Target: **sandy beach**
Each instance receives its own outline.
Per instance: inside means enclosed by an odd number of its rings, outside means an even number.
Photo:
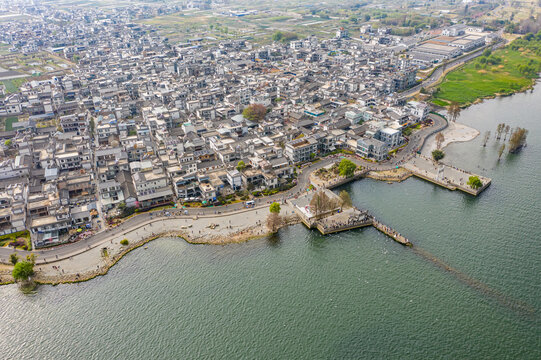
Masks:
[[[452,143],[459,142],[465,142],[470,141],[474,139],[479,135],[479,131],[475,129],[459,123],[453,122],[449,122],[449,126],[444,130],[442,132],[445,138],[444,142],[442,144],[442,149],[448,145]],[[429,157],[431,157],[432,151],[436,149],[436,145],[435,136],[431,136],[431,137],[427,139],[426,143],[422,151],[422,155]]]

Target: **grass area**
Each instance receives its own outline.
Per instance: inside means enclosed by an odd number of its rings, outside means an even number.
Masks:
[[[22,85],[26,82],[26,78],[15,78],[17,79],[3,80],[1,82],[6,88],[6,92],[9,93],[15,93],[19,91],[21,85]]]
[[[443,81],[436,89],[432,101],[436,105],[445,106],[454,101],[465,105],[470,104],[479,99],[491,97],[499,94],[508,95],[525,89],[532,85],[541,70],[541,32],[528,40],[524,37],[516,40],[509,45],[490,54],[486,54],[447,74]]]
[[[436,105],[444,107],[448,105],[450,104],[446,101],[445,101],[438,99],[433,99],[431,102]]]
[[[18,117],[8,117],[4,119],[4,127],[5,131],[9,131],[13,130],[13,123],[17,123],[18,121]]]

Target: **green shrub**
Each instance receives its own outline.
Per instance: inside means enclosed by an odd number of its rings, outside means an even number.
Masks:
[[[128,238],[127,240],[126,238],[120,241],[120,243],[121,245],[125,246],[129,244]]]

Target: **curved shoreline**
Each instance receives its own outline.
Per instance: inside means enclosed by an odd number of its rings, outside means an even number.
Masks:
[[[106,275],[112,267],[116,265],[121,259],[132,251],[137,249],[157,239],[169,237],[179,238],[191,245],[220,245],[237,244],[264,237],[269,235],[268,233],[259,235],[247,232],[243,229],[242,233],[227,238],[227,241],[224,241],[225,237],[216,239],[210,239],[210,241],[199,241],[191,238],[181,231],[175,232],[168,231],[156,234],[140,240],[132,245],[128,245],[123,251],[110,257],[106,264],[102,266],[97,270],[79,274],[52,275],[45,275],[38,273],[34,276],[33,281],[39,285],[50,285],[54,286],[62,284],[74,284],[88,281],[98,277]],[[0,285],[7,285],[17,283],[12,279],[8,281],[0,283]]]
[[[69,254],[59,259],[46,254],[42,262],[36,264],[37,269],[34,281],[38,284],[44,284],[53,285],[83,282],[107,274],[110,268],[116,264],[120,259],[133,250],[142,246],[155,239],[168,236],[179,237],[190,244],[199,245],[222,245],[245,242],[250,240],[267,236],[268,232],[266,228],[262,223],[262,215],[254,216],[260,211],[266,213],[268,205],[262,203],[259,207],[226,213],[216,212],[212,215],[173,216],[164,216],[160,218],[157,214],[155,219],[142,217],[140,221],[124,232],[121,228],[114,230],[98,242],[88,246],[75,253]],[[408,173],[386,174],[393,171],[394,166],[391,163],[373,167],[371,178],[382,181],[401,181],[409,177]],[[3,271],[0,275],[3,284],[15,283],[10,275]],[[308,171],[303,171],[302,175],[310,174],[325,163],[321,162]],[[121,238],[130,238],[128,247],[119,247]],[[285,203],[282,207],[287,218],[290,209]],[[298,222],[289,218],[285,226]],[[157,233],[151,232],[154,223],[154,228],[164,230]],[[102,249],[107,251],[108,255],[103,257]],[[330,158],[325,161],[336,161]]]

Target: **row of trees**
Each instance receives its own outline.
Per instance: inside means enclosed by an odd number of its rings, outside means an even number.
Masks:
[[[277,42],[279,41],[285,43],[298,39],[298,35],[297,34],[292,32],[288,32],[276,31],[272,36],[272,40]]]
[[[342,190],[339,194],[339,198],[332,198],[328,196],[325,192],[320,190],[314,194],[310,202],[310,208],[312,213],[314,213],[316,219],[318,219],[324,214],[331,211],[335,210],[339,208],[341,209],[345,208],[352,207],[352,202],[351,198],[349,194],[346,190]]]

